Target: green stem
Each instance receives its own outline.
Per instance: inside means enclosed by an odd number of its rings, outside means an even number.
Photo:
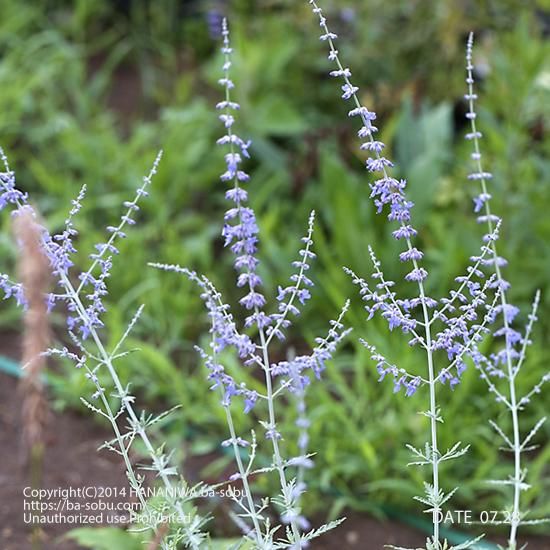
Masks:
[[[268,406],[268,412],[270,428],[276,431],[276,419],[275,415],[273,391],[269,357],[264,331],[261,327],[259,331],[261,345],[263,356],[264,369],[266,384],[266,395]],[[274,433],[271,438],[274,455],[274,463],[278,473],[281,487],[286,506],[291,506],[289,491],[278,442],[277,438]],[[302,548],[300,530],[295,518],[292,518],[290,523],[294,539],[293,543],[297,544],[297,548]]]
[[[227,422],[232,440],[232,444],[235,458],[240,476],[242,482],[250,513],[250,516],[254,526],[255,536],[256,542],[260,548],[263,548],[263,536],[261,528],[259,524],[254,501],[248,480],[248,472],[244,467],[240,453],[239,447],[236,442],[236,433],[233,420],[229,406],[224,406]]]

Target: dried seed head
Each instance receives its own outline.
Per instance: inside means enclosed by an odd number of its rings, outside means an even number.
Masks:
[[[50,339],[50,332],[48,320],[46,296],[50,280],[50,266],[42,246],[42,230],[31,207],[23,207],[14,218],[14,230],[19,248],[19,273],[27,305],[24,316],[23,353],[22,362],[25,368],[25,374],[21,381],[19,389],[22,395],[23,451],[27,460],[32,452],[43,445],[47,411],[47,405],[41,375],[45,365],[45,357],[41,354],[47,350]]]

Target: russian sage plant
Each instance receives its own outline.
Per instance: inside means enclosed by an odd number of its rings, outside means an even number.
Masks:
[[[131,393],[129,384],[124,385],[117,372],[116,361],[131,352],[122,350],[124,342],[139,319],[143,306],[138,309],[120,340],[109,351],[104,334],[107,330],[101,317],[106,311],[107,282],[113,263],[113,257],[118,254],[117,240],[125,237],[125,227],[135,224],[134,214],[139,210],[139,200],[147,195],[147,188],[157,170],[160,153],[133,199],[124,203],[124,212],[117,225],[108,227],[109,238],[105,242],[97,244],[88,269],[78,275],[74,273],[73,255],[76,251],[74,243],[78,235],[73,219],[81,209],[86,189],[82,189],[75,200],[60,233],[52,235],[43,227],[39,227],[42,248],[48,260],[56,285],[56,290],[44,296],[49,311],[62,304],[69,313],[67,317],[67,333],[71,344],[47,350],[46,355],[73,361],[76,368],[83,370],[87,379],[93,384],[94,391],[90,399],[81,398],[82,402],[93,412],[105,418],[110,424],[114,433],[113,440],[106,442],[103,447],[120,455],[123,459],[129,484],[141,505],[140,525],[142,529],[157,533],[167,517],[175,517],[176,528],[163,539],[162,548],[175,549],[181,542],[187,548],[200,549],[207,537],[201,530],[205,521],[189,503],[194,491],[182,491],[183,479],[178,491],[171,480],[178,477],[176,468],[170,465],[170,454],[165,453],[163,446],[155,447],[148,430],[168,413],[155,416],[136,412],[135,397]],[[5,169],[0,174],[0,209],[12,208],[14,217],[31,216],[39,226],[38,217],[28,202],[28,196],[16,187],[15,174],[10,169],[5,153],[0,148],[0,154]],[[151,463],[143,465],[141,469],[153,472],[160,480],[165,490],[165,498],[155,503],[145,498],[144,475],[136,471],[130,456],[130,449],[136,438],[140,439]],[[6,297],[13,296],[19,305],[26,307],[27,302],[23,285],[12,280],[6,274],[0,274],[0,285]],[[100,371],[107,371],[111,387],[104,387],[100,379]],[[121,428],[123,420],[127,426]]]
[[[377,130],[373,123],[377,115],[361,104],[358,97],[358,88],[351,81],[351,71],[343,65],[335,45],[337,35],[329,30],[321,8],[315,0],[308,1],[318,18],[322,32],[320,39],[329,45],[328,59],[336,65],[329,76],[342,79],[342,99],[353,104],[348,116],[358,119],[361,125],[358,134],[362,142],[361,149],[369,153],[365,168],[378,177],[370,186],[370,195],[379,214],[389,207],[388,219],[399,226],[393,232],[393,237],[405,245],[405,250],[399,254],[399,261],[412,265],[403,279],[416,285],[416,295],[411,298],[400,298],[392,288],[395,283],[385,278],[381,264],[370,246],[369,251],[373,267],[372,284],[345,268],[359,288],[369,319],[378,313],[387,322],[390,330],[399,329],[411,338],[408,345],[422,349],[426,365],[413,372],[394,365],[373,346],[365,340],[361,341],[370,352],[382,380],[387,376],[393,377],[395,393],[403,389],[407,397],[414,395],[420,388],[427,387],[429,395],[427,409],[421,413],[429,419],[429,435],[424,447],[419,449],[407,444],[414,458],[410,465],[429,466],[431,470],[431,482],[424,482],[425,494],[414,498],[426,506],[425,512],[432,514],[433,534],[427,541],[427,550],[447,549],[447,541],[441,540],[439,526],[443,505],[449,501],[457,489],[443,490],[439,472],[441,463],[463,456],[469,448],[458,442],[445,452],[438,445],[438,427],[444,421],[439,397],[444,384],[452,388],[459,383],[466,366],[466,357],[475,353],[476,345],[489,330],[488,326],[496,314],[496,304],[501,291],[497,287],[493,297],[490,292],[495,286],[495,276],[485,278],[481,267],[492,252],[490,246],[498,237],[498,223],[487,236],[479,254],[473,257],[465,275],[456,277],[457,288],[449,292],[448,296],[437,300],[427,295],[425,283],[429,272],[420,264],[424,253],[412,244],[417,232],[411,224],[411,210],[414,204],[405,196],[406,180],[393,178],[389,173],[393,163],[383,155],[385,144],[375,138]],[[453,548],[467,548],[473,546],[478,539],[474,539]]]
[[[309,531],[309,524],[302,514],[299,501],[304,488],[302,469],[312,466],[311,457],[306,454],[307,434],[302,430],[298,447],[305,454],[286,459],[283,438],[278,422],[278,410],[285,404],[284,397],[295,395],[298,400],[300,429],[307,430],[303,397],[311,378],[319,378],[336,347],[348,332],[343,326],[342,319],[348,307],[346,303],[337,319],[330,322],[330,329],[325,337],[316,339],[316,346],[309,355],[303,355],[276,362],[272,359],[272,345],[284,339],[293,319],[311,296],[309,289],[314,285],[307,274],[312,258],[314,212],[310,215],[307,232],[297,260],[292,264],[295,271],[288,285],[278,288],[276,313],[266,312],[266,300],[261,290],[262,282],[258,269],[258,227],[254,210],[247,205],[248,192],[240,186],[250,178],[241,166],[249,156],[250,141],[243,140],[234,132],[235,116],[240,106],[231,98],[234,84],[230,78],[231,52],[227,22],[223,20],[223,75],[219,82],[224,91],[224,98],[216,106],[226,132],[216,143],[226,148],[225,169],[220,179],[229,186],[225,194],[229,207],[225,214],[222,233],[225,243],[235,257],[234,266],[238,274],[236,284],[245,291],[239,303],[247,313],[242,327],[238,327],[236,319],[220,293],[208,278],[178,265],[150,264],[161,269],[182,273],[198,285],[210,319],[210,349],[198,349],[208,370],[208,378],[212,383],[211,389],[220,393],[220,401],[225,413],[229,436],[221,445],[233,449],[237,471],[229,480],[241,482],[244,495],[233,495],[236,506],[235,521],[244,532],[244,540],[251,541],[254,548],[264,549],[287,548],[299,549],[307,546],[309,541],[337,525],[338,520]],[[255,414],[273,459],[269,466],[256,469],[254,465],[258,443],[254,430],[249,435],[237,434],[231,406],[235,398],[242,401],[245,413]],[[232,348],[246,369],[258,368],[265,381],[265,390],[260,393],[247,387],[246,383],[236,379],[227,372],[220,353]],[[280,493],[272,498],[256,498],[251,483],[251,476],[259,473],[273,473],[278,481]],[[278,511],[284,530],[279,534],[281,525],[272,525],[269,516],[272,502]],[[243,451],[248,450],[247,459],[243,460]],[[288,474],[298,468],[296,477]]]
[[[496,241],[487,238],[493,232],[495,225],[501,223],[500,218],[493,213],[491,207],[491,197],[487,184],[492,177],[491,173],[484,170],[480,145],[481,133],[477,130],[475,104],[477,97],[474,91],[474,68],[472,59],[473,37],[472,32],[468,39],[466,53],[466,81],[468,89],[465,98],[468,104],[467,118],[470,124],[470,130],[465,137],[474,144],[471,154],[475,169],[467,178],[479,184],[479,192],[474,199],[474,210],[477,215],[477,221],[487,226],[487,233],[484,237],[490,249],[490,254],[483,262],[484,267],[493,272],[495,277],[493,284],[499,291],[499,304],[495,309],[497,326],[493,330],[493,336],[504,339],[500,350],[488,356],[475,348],[473,359],[482,379],[487,383],[489,391],[494,394],[496,401],[506,408],[510,416],[512,427],[512,433],[508,434],[494,421],[490,419],[490,424],[505,443],[505,449],[513,454],[513,474],[504,480],[491,480],[492,483],[512,488],[512,497],[510,505],[505,512],[502,524],[509,524],[508,549],[515,550],[518,545],[517,537],[519,526],[539,523],[549,520],[537,519],[526,519],[527,513],[521,510],[521,492],[529,489],[530,485],[526,482],[527,468],[522,465],[522,454],[538,447],[530,443],[545,421],[546,417],[540,419],[525,437],[521,436],[519,417],[520,412],[527,406],[534,395],[540,393],[544,384],[550,381],[550,373],[546,373],[524,396],[519,396],[516,381],[524,364],[532,330],[535,321],[540,298],[540,292],[536,293],[531,312],[523,334],[512,328],[519,309],[508,301],[508,291],[511,284],[503,278],[502,270],[508,262],[498,254]]]

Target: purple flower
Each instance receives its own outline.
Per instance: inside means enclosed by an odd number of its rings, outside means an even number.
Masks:
[[[228,447],[232,445],[236,445],[242,447],[247,447],[251,444],[249,442],[245,440],[240,437],[237,437],[233,439],[232,438],[225,440],[221,443],[222,447]]]
[[[27,301],[24,295],[23,284],[11,282],[6,274],[0,274],[0,288],[4,293],[4,301],[12,297],[15,299],[18,306],[25,307],[27,306]]]
[[[426,270],[422,268],[415,268],[404,277],[408,281],[413,281],[420,282],[425,280],[427,276],[428,275]]]
[[[423,255],[423,253],[414,247],[404,252],[400,253],[399,257],[400,261],[404,262],[407,261],[418,261],[422,259]]]
[[[223,17],[221,13],[216,9],[209,9],[206,14],[206,20],[208,27],[209,33],[211,38],[216,40],[220,38],[222,31],[222,25]]]
[[[254,391],[247,391],[245,395],[244,408],[244,410],[245,414],[249,413],[253,408],[255,405],[258,398],[258,394]]]
[[[411,379],[410,379],[404,383],[406,390],[406,396],[409,397],[413,395],[417,390],[421,383],[421,379],[420,377],[416,377]]]
[[[366,165],[368,171],[373,172],[383,172],[386,167],[392,167],[393,163],[389,160],[383,157],[378,157],[376,158],[367,158]]]
[[[348,83],[346,83],[341,87],[343,92],[342,97],[343,99],[347,100],[354,96],[355,94],[358,90],[358,88]],[[335,34],[332,38],[336,38]]]
[[[410,226],[406,225],[402,225],[401,227],[394,231],[393,232],[392,234],[397,240],[402,239],[409,239],[415,236],[416,234],[417,233],[415,229]]]
[[[265,299],[263,295],[252,290],[238,302],[249,310],[263,307],[266,303]]]
[[[268,428],[265,433],[265,438],[271,440],[278,440],[282,438],[281,432],[277,431],[275,427],[268,427]]]
[[[21,207],[20,206],[27,204],[28,194],[22,192],[16,187],[15,176],[14,172],[10,171],[4,151],[0,147],[0,156],[5,166],[6,171],[0,173],[0,211],[9,205]]]

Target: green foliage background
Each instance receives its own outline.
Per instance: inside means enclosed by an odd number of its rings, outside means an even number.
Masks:
[[[236,299],[232,269],[219,237],[223,216],[222,153],[212,145],[222,132],[213,107],[218,99],[219,46],[208,34],[207,11],[221,8],[229,17],[233,35],[240,133],[253,139],[250,194],[260,222],[262,274],[271,294],[287,277],[311,208],[317,211],[315,280],[316,295],[297,325],[303,337],[289,342],[297,350],[305,349],[315,334],[323,332],[347,296],[355,298],[347,322],[358,327],[321,382],[313,384],[308,394],[316,468],[311,474],[308,507],[329,500],[334,512],[345,506],[381,514],[386,504],[410,509],[422,472],[404,467],[409,458],[403,443],[422,444],[426,425],[418,413],[423,394],[409,400],[393,396],[391,383],[378,384],[376,371],[356,339],[366,337],[397,362],[414,370],[416,356],[396,334],[389,339],[381,323],[363,324],[365,314],[341,265],[368,275],[367,243],[374,245],[391,279],[402,275],[386,222],[373,211],[355,135],[334,83],[325,76],[329,65],[306,1],[149,2],[129,1],[22,2],[0,0],[0,141],[18,175],[19,185],[30,192],[52,231],[60,228],[71,201],[84,183],[89,191],[79,222],[79,266],[86,266],[88,252],[103,239],[103,227],[119,216],[119,204],[131,194],[161,147],[165,156],[138,224],[121,247],[121,259],[113,271],[108,319],[114,342],[140,302],[147,305],[132,344],[142,349],[124,364],[124,379],[131,380],[143,405],[183,405],[165,437],[188,454],[203,454],[218,449],[225,428],[193,348],[208,327],[195,289],[183,279],[146,268],[148,260],[178,263],[209,274],[230,300]],[[430,271],[429,292],[440,297],[478,248],[482,231],[472,217],[468,146],[464,141],[464,47],[467,31],[476,30],[480,123],[487,162],[495,176],[492,189],[496,211],[505,218],[500,251],[511,261],[506,271],[524,322],[536,288],[543,290],[540,317],[522,384],[529,389],[548,367],[550,283],[550,140],[547,130],[550,120],[550,6],[545,2],[331,0],[323,3],[340,37],[340,49],[361,88],[364,102],[378,112],[382,139],[389,144],[400,177],[406,177]],[[446,422],[442,445],[451,445],[457,438],[472,446],[471,452],[445,472],[448,488],[460,484],[458,500],[483,509],[503,502],[482,481],[507,475],[509,464],[486,420],[500,415],[472,368],[454,393],[441,392]],[[550,427],[549,423],[537,436],[541,446],[532,458],[529,503],[536,514],[550,513],[549,491]],[[81,373],[57,365],[49,378],[55,407],[80,407],[78,397],[89,390]],[[0,238],[1,270],[13,269],[14,248],[6,216]],[[544,396],[524,413],[524,431],[549,409]],[[6,303],[0,311],[2,328],[18,328],[19,313]],[[223,456],[208,468],[215,472],[230,460]],[[292,407],[285,420],[291,442]],[[241,415],[238,420],[243,430],[251,420]]]

